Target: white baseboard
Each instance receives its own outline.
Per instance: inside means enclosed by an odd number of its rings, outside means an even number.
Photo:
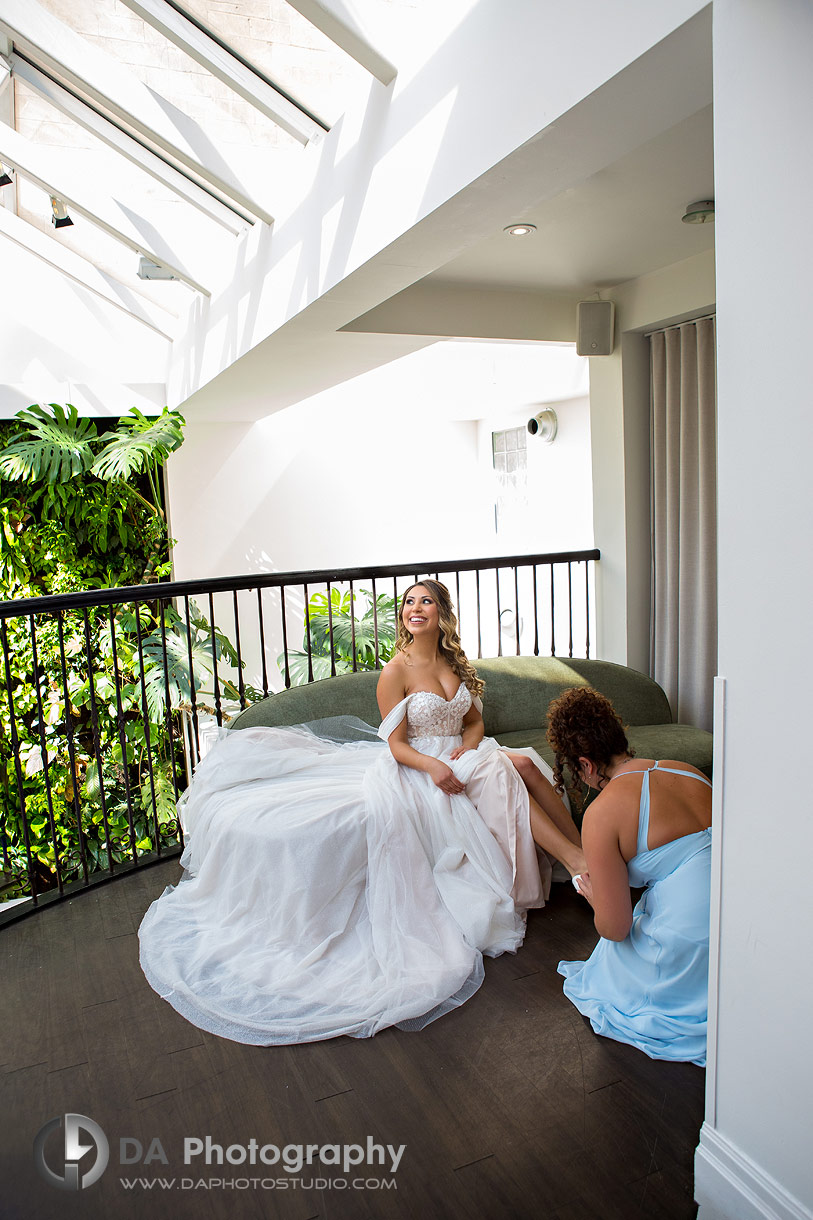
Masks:
[[[704,1123],[695,1157],[695,1198],[699,1205],[698,1220],[813,1220],[813,1212],[791,1194],[716,1130]]]

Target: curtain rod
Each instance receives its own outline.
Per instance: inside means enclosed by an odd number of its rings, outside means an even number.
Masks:
[[[716,319],[716,310],[713,312],[686,319],[681,322],[658,328],[654,328],[643,332],[645,337],[649,337],[656,334],[664,333],[669,330],[673,329],[677,329],[683,326],[692,324],[702,320],[712,319]]]

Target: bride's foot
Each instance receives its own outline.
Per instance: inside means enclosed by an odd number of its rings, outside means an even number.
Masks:
[[[583,853],[580,848],[575,848],[572,855],[566,860],[562,859],[561,861],[567,869],[571,876],[571,880],[587,871],[586,861]]]
[[[586,871],[586,861],[581,846],[568,839],[532,797],[529,802],[531,829],[535,842],[562,863],[572,877]]]

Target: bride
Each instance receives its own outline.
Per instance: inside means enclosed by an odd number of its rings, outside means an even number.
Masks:
[[[553,773],[533,750],[509,754],[485,736],[479,698],[484,687],[462,650],[448,590],[427,579],[405,591],[399,612],[397,653],[379,677],[380,730],[347,716],[288,728],[257,728],[225,733],[202,762],[181,805],[189,838],[183,855],[184,877],[150,906],[140,927],[141,965],[151,986],[189,1021],[208,1031],[240,1042],[264,1045],[312,1041],[343,1034],[365,1038],[390,1025],[416,1030],[469,999],[483,981],[483,956],[516,950],[523,940],[526,908],[543,905],[550,885],[550,862],[533,840],[576,874],[585,868],[577,830],[547,777]]]

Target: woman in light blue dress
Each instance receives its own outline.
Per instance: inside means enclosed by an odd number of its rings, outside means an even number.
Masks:
[[[697,768],[675,760],[656,761],[634,758],[620,720],[608,699],[588,687],[566,691],[549,709],[548,738],[556,754],[554,777],[561,792],[565,770],[600,793],[585,811],[581,837],[588,870],[573,882],[593,907],[600,941],[588,961],[559,962],[559,973],[565,976],[564,992],[599,1034],[637,1047],[653,1058],[705,1064],[706,1050],[711,831],[711,783]],[[646,890],[633,910],[630,886]]]

